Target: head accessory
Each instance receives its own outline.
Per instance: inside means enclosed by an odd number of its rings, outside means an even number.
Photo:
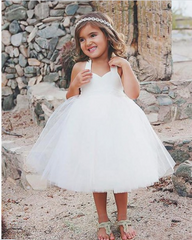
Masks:
[[[88,18],[83,18],[79,21],[77,23],[75,27],[76,29],[78,25],[83,22],[90,21],[94,21],[99,22],[111,28],[112,29],[113,29],[112,25],[108,22],[102,19],[93,17],[86,17]]]

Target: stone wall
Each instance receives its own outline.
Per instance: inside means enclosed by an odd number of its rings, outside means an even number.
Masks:
[[[59,58],[59,52],[62,46],[68,41],[70,41],[74,33],[74,23],[80,15],[93,11],[93,8],[90,1],[43,1],[45,0],[39,1],[32,0],[28,1],[18,0],[4,0],[2,3],[2,72],[2,105],[3,110],[10,110],[17,104],[17,94],[26,95],[29,87],[42,82],[49,82],[54,83],[61,88],[65,88],[65,82],[62,76],[62,70]]]

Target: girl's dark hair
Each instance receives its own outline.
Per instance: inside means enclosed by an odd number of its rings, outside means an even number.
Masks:
[[[124,41],[124,35],[119,33],[112,28],[102,23],[95,21],[84,21],[77,25],[76,29],[75,30],[75,35],[76,49],[78,56],[76,59],[76,62],[89,60],[89,57],[85,55],[81,49],[79,39],[79,35],[82,28],[88,24],[95,27],[95,26],[100,28],[100,30],[104,33],[107,38],[109,42],[109,56],[108,54],[109,60],[114,53],[117,56],[126,58],[126,45]],[[113,28],[113,23],[112,19],[108,16],[100,12],[92,12],[80,17],[78,21],[85,18],[92,17],[101,19],[106,21],[110,23]]]

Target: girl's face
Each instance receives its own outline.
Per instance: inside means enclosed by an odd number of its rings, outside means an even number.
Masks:
[[[79,37],[79,41],[81,49],[85,55],[89,57],[90,59],[94,59],[103,58],[103,59],[108,58],[108,42],[107,38],[104,33],[100,30],[100,28],[96,26],[92,26],[89,24],[85,25],[80,31]]]

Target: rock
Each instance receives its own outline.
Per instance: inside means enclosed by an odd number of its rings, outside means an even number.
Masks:
[[[32,19],[30,18],[32,18],[34,14],[34,10],[28,10],[27,13],[28,18]]]
[[[29,36],[28,37],[27,42],[29,43],[34,39],[36,35],[38,30],[36,26],[34,29],[33,27],[33,29]]]
[[[66,6],[65,13],[68,15],[74,15],[76,12],[79,6],[78,4],[74,3],[72,4],[70,4]]]
[[[6,77],[6,73],[2,73],[1,84],[2,87],[5,87],[7,85],[8,81],[8,79]]]
[[[56,21],[60,22],[63,18],[64,17],[48,17],[50,18],[43,19],[42,22],[45,23],[56,22]],[[40,28],[39,27],[39,29],[40,29]]]
[[[20,52],[24,55],[23,56],[27,58],[28,56],[28,49],[23,45],[22,44],[19,48]]]
[[[38,45],[42,48],[45,49],[49,49],[49,43],[47,39],[43,38],[36,38],[35,40]]]
[[[3,100],[2,109],[5,111],[10,110],[14,108],[13,95],[12,93],[11,95],[4,97]]]
[[[17,47],[15,49],[14,47],[13,53],[15,57],[18,57],[19,55],[19,51]]]
[[[48,184],[47,180],[43,179],[42,178],[40,175],[36,174],[27,174],[26,177],[26,179],[31,187],[35,190],[46,190],[48,186]]]
[[[15,8],[12,9],[7,11],[5,14],[6,19],[11,22],[13,20],[25,20],[27,17],[27,12],[26,8],[25,8],[22,6],[15,5]]]
[[[3,87],[2,88],[2,96],[8,96],[12,94],[13,92],[11,88],[7,86]]]
[[[60,29],[56,26],[49,26],[43,29],[38,31],[37,34],[39,36],[43,38],[47,38],[46,39],[50,38],[63,36],[65,35],[65,31],[64,31]]]
[[[65,10],[61,9],[56,10],[52,9],[51,11],[50,9],[50,15],[51,17],[55,17],[62,16],[63,18]]]
[[[6,77],[7,79],[11,79],[15,78],[16,75],[14,74],[7,74]]]
[[[19,76],[23,76],[24,71],[23,73],[23,67],[22,69],[20,65],[16,65],[15,68],[17,72],[17,73]]]
[[[190,159],[190,157],[189,153],[182,150],[175,150],[171,152],[171,155],[174,160],[178,163],[181,163],[185,161]]]
[[[59,54],[59,51],[56,49],[51,57],[50,61],[51,60],[53,63],[55,61]]]
[[[1,30],[8,30],[9,28],[9,23],[8,22],[6,23],[2,26]]]
[[[52,38],[49,43],[49,50],[50,50],[48,54],[47,58],[50,59],[57,45],[59,39],[58,38],[57,36],[56,38]]]
[[[8,30],[3,30],[2,33],[2,43],[5,45],[10,45],[11,41],[11,35]]]
[[[16,89],[16,88],[18,85],[16,81],[14,80],[9,80],[11,88],[12,89]]]
[[[160,94],[161,93],[161,89],[159,88],[157,84],[151,84],[146,88],[147,92],[156,94]]]
[[[191,119],[192,119],[192,103],[189,103],[186,108],[185,110],[185,114]]]
[[[16,72],[16,71],[15,67],[6,67],[5,70],[5,72],[11,74],[15,74]]]
[[[185,98],[190,98],[191,96],[190,91],[188,87],[184,88],[177,90],[177,95],[178,93],[181,97],[187,99]]]
[[[36,5],[35,8],[35,17],[38,19],[44,19],[48,17],[50,12],[50,10],[48,4],[49,3],[40,3]]]
[[[29,88],[30,87],[35,85],[37,79],[35,78],[37,77],[34,77],[30,79],[28,83]]]
[[[33,26],[27,26],[25,29],[26,32],[31,33],[34,28]]]
[[[17,20],[15,20],[11,22],[9,26],[9,32],[12,34],[16,34],[20,31],[21,31],[20,25],[19,24]]]
[[[140,94],[138,99],[145,105],[149,106],[157,103],[157,101],[153,94],[147,92],[147,91],[142,90],[141,89]]]
[[[168,95],[173,99],[175,99],[177,96],[177,94],[173,91],[170,90]]]
[[[9,54],[10,57],[13,57],[14,53],[13,55],[13,46],[9,45],[11,46],[6,46],[5,48],[5,52]]]
[[[71,36],[72,35],[68,34],[67,35],[59,39],[59,41],[56,48],[59,49],[61,49],[65,43],[66,43],[71,40]]]
[[[34,58],[28,58],[28,64],[32,66],[40,66],[41,62]]]
[[[23,40],[23,33],[18,33],[16,34],[11,36],[11,43],[12,45],[17,47],[20,46]]]
[[[160,106],[164,106],[171,105],[173,103],[171,99],[172,98],[168,98],[170,97],[166,95],[159,95],[157,98],[158,103]]]
[[[24,72],[28,74],[37,74],[39,70],[39,67],[28,66],[24,68]]]
[[[192,198],[192,161],[185,161],[184,163],[180,164],[176,171],[175,172],[172,177],[173,184],[175,189],[179,195],[184,197],[188,197]]]
[[[22,79],[22,77],[17,77],[19,78],[16,78],[17,83],[20,91],[21,89],[26,87],[26,83],[25,85]]]
[[[148,119],[151,124],[158,122],[158,113],[154,113],[150,112],[152,113],[146,114],[146,115]]]
[[[6,62],[9,58],[9,55],[6,53],[2,53],[1,56],[1,64],[2,70]]]
[[[25,67],[27,64],[27,59],[22,55],[24,54],[20,54],[19,57],[19,64],[21,67]]]
[[[92,12],[92,10],[93,10],[91,6],[80,6],[77,11],[78,14],[82,14],[82,15]]]
[[[70,19],[67,15],[67,17],[65,17],[63,25],[65,27],[69,27],[70,25]]]
[[[33,8],[37,5],[38,1],[32,0],[30,0],[28,3],[28,9],[31,9],[29,10],[33,9],[35,9]]]
[[[56,73],[50,73],[50,74],[45,76],[44,79],[45,82],[53,82],[58,80],[59,78],[59,74],[55,72]]]

